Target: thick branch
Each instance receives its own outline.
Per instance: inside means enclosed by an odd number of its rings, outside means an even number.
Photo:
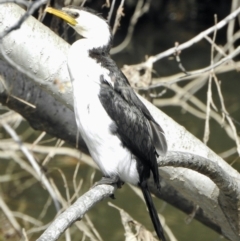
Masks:
[[[208,159],[194,154],[181,152],[168,152],[165,157],[160,157],[158,162],[159,166],[164,166],[183,167],[191,169],[209,177],[218,187],[220,192],[219,199],[219,203],[222,210],[224,214],[228,220],[229,224],[235,232],[237,236],[239,231],[238,227],[240,218],[240,212],[238,206],[239,199],[240,195],[240,184],[239,180],[234,179],[223,169],[219,166],[217,162],[214,162]]]
[[[239,195],[240,191],[240,182],[236,182],[226,171],[219,166],[217,162],[214,162],[206,158],[191,153],[183,152],[175,152],[169,151],[165,157],[159,157],[158,163],[159,167],[167,166],[178,167],[182,167],[186,168],[191,169],[204,175],[209,177],[218,187],[226,196],[231,196],[235,201]]]
[[[44,131],[54,136],[64,140],[70,143],[74,146],[80,147],[83,152],[88,153],[87,148],[80,135],[77,142],[77,129],[73,110],[68,108],[57,100],[47,92],[42,89],[27,77],[16,70],[8,64],[1,60],[0,61],[0,102],[22,115],[34,129]],[[32,105],[37,107],[33,109]],[[27,101],[22,103],[21,100]]]

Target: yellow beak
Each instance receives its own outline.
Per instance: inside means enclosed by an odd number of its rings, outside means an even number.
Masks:
[[[73,26],[75,26],[77,23],[77,21],[72,17],[65,12],[60,10],[55,9],[50,7],[48,7],[44,10],[47,12],[54,15],[59,17],[64,20],[69,24]]]

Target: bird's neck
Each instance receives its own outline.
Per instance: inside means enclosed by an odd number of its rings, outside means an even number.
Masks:
[[[101,64],[97,64],[100,57],[108,55],[111,47],[111,40],[109,34],[109,38],[101,36],[97,38],[86,37],[74,42],[70,48],[68,55],[68,66],[70,74],[71,79],[75,84],[86,80],[86,76],[91,76],[96,75],[96,79],[94,76],[95,81],[98,81],[99,77],[101,74],[99,67],[101,70]]]
[[[78,62],[81,60],[87,59],[90,58],[94,58],[97,56],[104,56],[109,55],[109,52],[111,48],[111,44],[110,42],[106,44],[105,42],[101,44],[100,42],[90,39],[85,39],[83,38],[73,43],[70,49],[68,58],[72,58],[74,57],[76,62]],[[83,62],[82,65],[87,64]]]
[[[86,32],[82,31],[81,34],[84,38],[80,40],[79,40],[86,50],[89,51],[96,49],[103,49],[108,51],[109,52],[111,48],[112,40],[112,35],[108,26],[107,25],[101,26],[101,24],[97,30],[96,28],[93,30],[89,30]]]
[[[110,52],[111,46],[111,40],[109,37],[107,40],[107,38],[103,40],[101,39],[85,39],[85,43],[84,44],[86,48],[89,52],[98,52],[104,54],[102,53],[108,54]]]

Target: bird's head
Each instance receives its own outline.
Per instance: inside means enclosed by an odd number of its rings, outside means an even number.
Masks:
[[[46,8],[46,12],[50,13],[59,17],[66,21],[75,31],[83,37],[87,39],[94,39],[99,42],[102,42],[102,45],[106,45],[110,43],[111,39],[111,31],[109,26],[105,19],[98,15],[96,13],[89,9],[80,7],[73,6],[70,6],[62,8],[62,10],[58,10],[50,7]]]

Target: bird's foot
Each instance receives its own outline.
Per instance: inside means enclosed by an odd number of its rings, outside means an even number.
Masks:
[[[100,179],[102,180],[100,180],[93,185],[92,188],[94,188],[96,186],[104,184],[107,185],[115,185],[118,187],[116,188],[121,188],[124,183],[123,180],[122,182],[118,176],[105,177],[105,176]],[[115,199],[115,197],[113,193],[110,197],[113,199]]]
[[[103,176],[99,181],[95,183],[93,187],[96,186],[103,184],[110,185],[115,185],[118,187],[116,188],[121,188],[124,183],[123,180],[122,182],[118,176],[114,176],[108,177]]]

